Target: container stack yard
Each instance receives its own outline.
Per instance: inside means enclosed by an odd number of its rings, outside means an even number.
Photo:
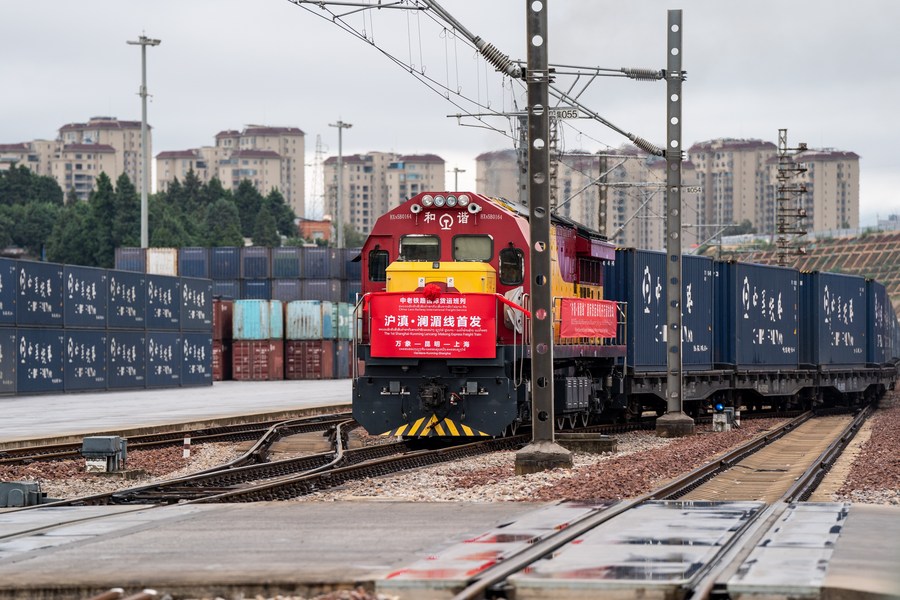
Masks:
[[[272,248],[249,246],[248,247],[122,248],[116,250],[116,269],[150,274],[175,275],[213,280],[213,295],[225,299],[278,300],[285,303],[297,300],[313,300],[354,303],[360,288],[360,263],[353,260],[359,255],[359,249],[341,249],[322,247],[292,247]]]
[[[19,260],[0,259],[0,394],[9,395],[208,385],[212,384],[212,281],[166,275],[147,275],[115,270]]]

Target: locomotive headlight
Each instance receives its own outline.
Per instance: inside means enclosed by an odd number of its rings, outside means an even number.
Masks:
[[[430,195],[427,195],[423,196],[422,201],[423,206],[427,207],[431,207],[434,203],[434,198]]]
[[[469,199],[468,195],[464,194],[463,194],[458,197],[457,202],[459,207],[464,207],[469,203]]]
[[[434,199],[434,206],[437,207],[442,207],[444,206],[446,201],[443,195],[437,195]]]
[[[457,204],[457,200],[456,196],[450,195],[448,195],[446,201],[446,206],[449,207],[455,207]]]

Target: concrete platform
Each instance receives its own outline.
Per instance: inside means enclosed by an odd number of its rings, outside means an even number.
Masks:
[[[676,501],[649,503],[615,517],[508,580],[518,600],[668,599],[681,597],[683,589],[689,588],[752,515],[766,509],[762,502],[704,502]],[[727,583],[730,598],[743,600],[787,598],[811,598],[853,600],[900,598],[900,509],[838,503],[809,503],[790,506],[765,534]],[[471,577],[519,549],[594,510],[603,510],[603,505],[576,503],[542,508],[513,523],[438,551],[390,574],[386,579],[376,582],[376,590],[405,599],[449,600]]]
[[[39,599],[79,598],[120,586],[132,592],[147,587],[182,597],[235,597],[229,593],[239,589],[249,597],[259,594],[295,593],[309,596],[339,587],[352,587],[360,583],[371,585],[407,564],[522,517],[544,504],[509,504],[358,502],[332,503],[280,502],[225,505],[181,505],[152,509],[112,507],[48,508],[16,512],[0,512],[0,599]],[[100,515],[113,515],[100,521]]]
[[[50,442],[79,441],[86,434],[111,434],[122,435],[143,430],[158,431],[181,430],[181,425],[198,424],[205,426],[235,422],[236,418],[245,415],[268,415],[276,419],[289,412],[341,406],[343,410],[350,411],[351,383],[350,379],[251,382],[239,381],[215,382],[212,386],[89,393],[0,397],[0,449],[21,446],[25,440],[41,439]]]

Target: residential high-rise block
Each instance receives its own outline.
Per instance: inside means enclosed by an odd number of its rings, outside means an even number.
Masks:
[[[358,233],[368,234],[377,218],[407,199],[425,190],[445,191],[445,161],[435,154],[408,155],[380,152],[370,152],[363,155],[357,154],[343,156],[343,206],[340,212],[345,223],[349,223]],[[337,157],[329,157],[324,161],[325,205],[326,214],[333,216],[337,214],[338,182]]]
[[[219,179],[225,189],[235,190],[244,179],[249,180],[262,195],[266,195],[274,189],[279,191],[296,214],[302,217],[305,212],[305,180],[304,171],[305,133],[296,127],[274,127],[258,125],[249,125],[243,131],[229,130],[221,131],[215,137],[215,146],[207,146],[190,150],[161,152],[157,156],[157,191],[165,191],[175,177],[182,181],[191,169],[203,181],[208,181],[214,177]]]

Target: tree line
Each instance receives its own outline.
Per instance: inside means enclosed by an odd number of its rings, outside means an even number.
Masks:
[[[55,262],[107,268],[113,268],[116,247],[140,247],[141,206],[139,193],[126,174],[120,175],[115,183],[103,172],[97,178],[95,187],[86,202],[79,201],[71,190],[66,196],[53,178],[35,174],[25,166],[14,166],[0,173],[0,247],[21,247],[29,256]],[[174,179],[165,191],[150,195],[148,202],[149,246],[154,247],[219,246],[243,246],[245,237],[251,239],[254,246],[281,247],[283,235],[285,245],[301,245],[307,241],[298,237],[294,212],[285,202],[283,195],[274,189],[265,197],[247,180],[242,181],[235,191],[226,190],[217,178],[203,183],[191,170],[182,181]]]

